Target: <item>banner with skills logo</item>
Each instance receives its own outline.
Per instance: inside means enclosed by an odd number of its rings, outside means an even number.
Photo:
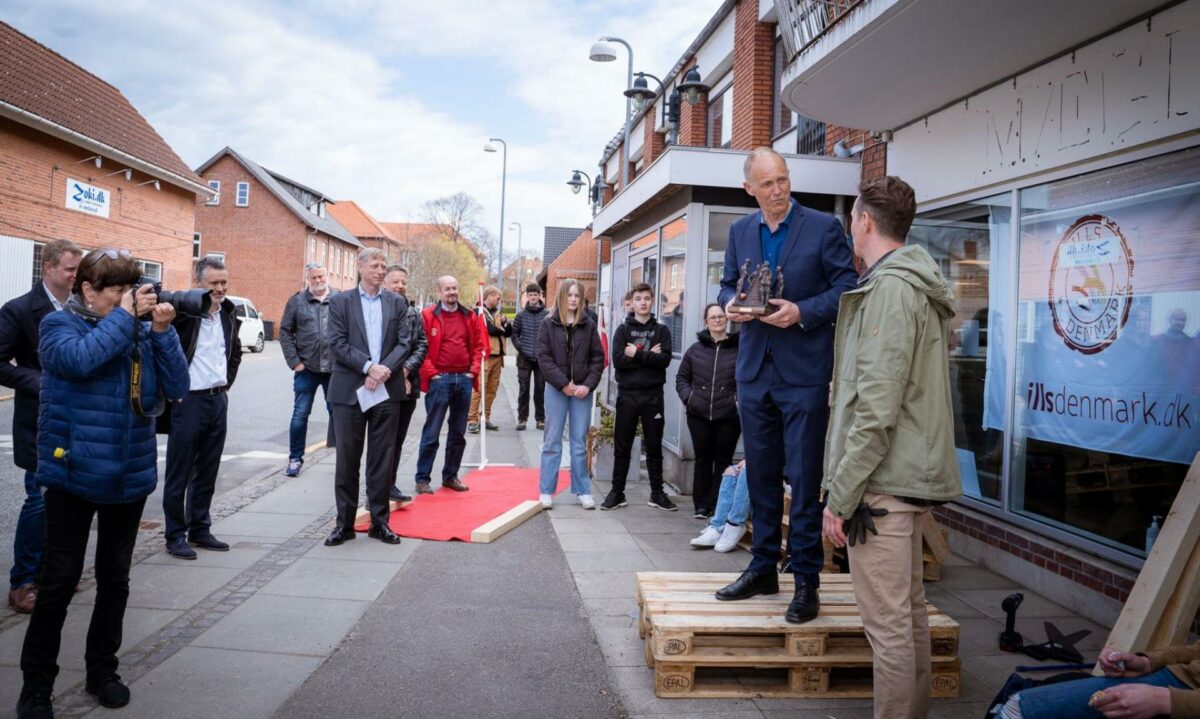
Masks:
[[[1135,180],[1151,184],[1145,188],[1115,182],[1063,183],[1023,191],[1016,348],[1015,427],[1027,437],[1086,449],[1187,464],[1200,448],[1200,300],[1200,191],[1195,180],[1182,183],[1180,174],[1200,174],[1199,156],[1186,166],[1168,158],[1158,174],[1146,173]]]

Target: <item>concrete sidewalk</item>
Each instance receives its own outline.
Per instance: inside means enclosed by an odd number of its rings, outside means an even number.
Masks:
[[[365,537],[333,549],[321,545],[333,518],[333,452],[323,450],[310,458],[301,477],[289,480],[279,472],[246,483],[217,498],[213,533],[232,544],[230,553],[201,552],[199,560],[186,563],[164,554],[160,529],[145,529],[135,555],[120,672],[132,689],[132,703],[117,715],[96,707],[95,699],[83,692],[83,642],[95,585],[87,576],[64,629],[55,707],[61,717],[289,717],[314,715],[680,717],[870,717],[869,700],[660,700],[653,695],[653,672],[646,668],[636,626],[634,573],[642,570],[741,571],[749,555],[692,550],[687,543],[704,526],[684,509],[669,514],[647,506],[648,486],[636,480],[628,486],[630,506],[613,512],[583,511],[566,492],[555,506],[491,545],[405,541],[391,547]],[[961,623],[962,698],[935,702],[932,717],[982,717],[986,704],[1015,664],[1034,664],[1025,657],[997,652],[995,639],[1002,628],[1001,598],[1021,588],[988,571],[953,560],[928,590],[930,600]],[[537,467],[542,433],[515,431],[516,371],[506,369],[494,414],[503,431],[488,434],[491,461]],[[1080,646],[1085,652],[1098,650],[1108,631],[1026,590],[1018,630],[1030,638],[1042,635],[1042,618],[1052,618],[1063,630],[1093,629]],[[0,717],[11,716],[20,685],[19,656],[27,620],[6,610],[0,613]],[[423,411],[417,410],[400,470],[401,486],[410,490]],[[467,462],[478,459],[477,436],[468,435]],[[609,483],[600,481],[593,494],[601,499]]]

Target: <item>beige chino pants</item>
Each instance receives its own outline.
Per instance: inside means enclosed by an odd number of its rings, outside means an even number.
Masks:
[[[889,515],[873,518],[879,536],[868,533],[866,542],[848,548],[852,582],[868,640],[873,650],[874,719],[923,719],[928,711],[931,689],[931,655],[930,634],[923,582],[921,521],[928,508],[908,504],[890,495],[865,493],[863,498],[871,507],[888,509]]]
[[[498,355],[488,357],[486,367],[486,399],[485,408],[488,421],[492,421],[492,407],[498,391],[503,363],[503,357]],[[468,422],[475,423],[480,422],[480,394],[479,390],[473,390],[470,402],[468,418]]]

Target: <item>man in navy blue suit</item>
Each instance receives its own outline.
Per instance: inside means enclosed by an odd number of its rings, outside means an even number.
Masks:
[[[788,622],[803,623],[817,617],[819,574],[823,564],[822,509],[819,500],[833,358],[833,327],[841,294],[857,285],[851,249],[838,219],[800,206],[791,196],[790,176],[784,159],[765,146],[751,151],[744,164],[745,190],[758,201],[761,210],[739,220],[731,227],[719,297],[732,321],[742,323],[736,372],[750,498],[754,525],[752,562],[738,580],[715,593],[719,600],[736,600],[778,592],[777,564],[780,558],[784,471],[791,489],[789,552],[791,570],[795,575],[795,593],[785,617]],[[752,269],[767,261],[775,278],[782,270],[784,295],[770,300],[773,311],[760,316],[734,310],[739,272],[747,258]]]

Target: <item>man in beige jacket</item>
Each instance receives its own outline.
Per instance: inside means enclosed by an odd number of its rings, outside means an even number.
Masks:
[[[921,521],[930,508],[961,495],[961,484],[957,469],[948,362],[949,322],[956,310],[954,295],[925,248],[904,244],[916,210],[913,189],[901,179],[891,176],[863,182],[851,216],[854,251],[868,266],[857,287],[841,295],[835,335],[831,411],[825,451],[823,535],[838,547],[850,543],[848,551],[855,594],[873,652],[875,718],[909,719],[926,716],[931,688],[930,636],[923,584]]]

